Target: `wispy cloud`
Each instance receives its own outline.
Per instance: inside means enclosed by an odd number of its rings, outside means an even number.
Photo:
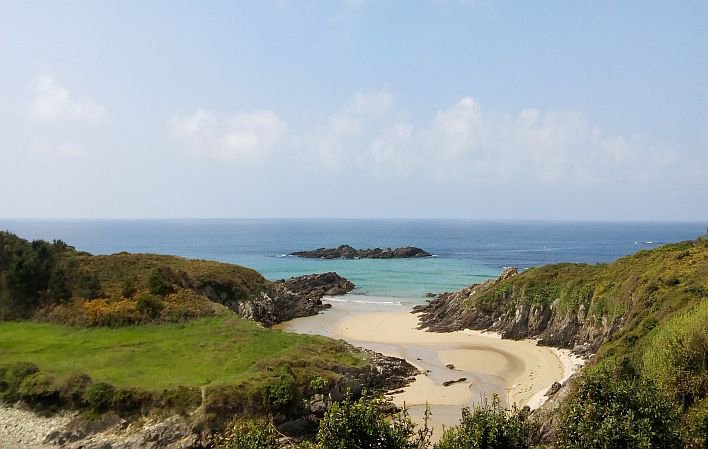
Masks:
[[[366,172],[395,174],[401,176],[433,175],[453,179],[467,179],[509,181],[527,180],[549,184],[565,182],[578,183],[604,182],[608,180],[643,181],[659,178],[677,162],[677,153],[671,146],[652,143],[641,135],[609,135],[581,113],[569,111],[544,111],[530,107],[517,113],[487,113],[473,97],[464,97],[448,108],[436,112],[428,123],[416,126],[404,120],[405,115],[396,105],[390,92],[357,93],[351,103],[329,117],[325,123],[316,126],[311,138],[310,157],[328,169],[356,169]]]
[[[77,121],[99,122],[106,114],[105,108],[97,102],[89,98],[80,98],[75,95],[66,87],[61,84],[51,75],[44,75],[35,80],[32,87],[33,97],[29,106],[29,111],[32,117],[45,121],[60,121],[64,120]]]
[[[267,160],[274,147],[280,143],[286,132],[287,124],[273,112],[264,110],[243,111],[232,114],[219,114],[209,110],[199,109],[193,113],[185,115],[178,114],[171,117],[169,125],[172,136],[185,145],[193,154],[210,158],[254,162]]]

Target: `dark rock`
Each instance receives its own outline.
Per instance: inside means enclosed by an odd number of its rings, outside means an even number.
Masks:
[[[545,396],[552,396],[556,394],[560,389],[562,385],[559,382],[555,381],[545,394]]]
[[[432,255],[420,248],[408,246],[394,249],[388,248],[383,249],[379,248],[367,249],[356,249],[348,245],[341,245],[336,248],[319,248],[315,250],[307,251],[299,251],[291,253],[291,255],[307,258],[338,259],[340,258],[345,259],[375,258],[380,259],[431,257]]]
[[[437,294],[431,292],[427,292],[424,296],[427,298],[434,298],[438,296]]]
[[[443,382],[442,385],[446,387],[457,383],[465,382],[468,379],[464,377],[457,379]]]
[[[250,298],[228,305],[235,310],[241,317],[257,321],[268,327],[280,322],[289,320],[297,317],[312,316],[331,307],[331,305],[322,303],[321,298],[326,295],[339,295],[347,293],[355,288],[353,283],[333,272],[329,273],[306,275],[279,281],[268,285],[259,297]]]
[[[454,364],[447,364],[446,367],[447,368],[451,370],[454,370],[455,368]]]

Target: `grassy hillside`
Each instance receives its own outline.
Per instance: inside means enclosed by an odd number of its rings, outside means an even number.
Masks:
[[[252,322],[235,317],[219,317],[193,320],[186,323],[137,326],[115,328],[77,328],[46,323],[24,322],[0,322],[0,359],[4,365],[24,361],[33,362],[43,371],[56,377],[58,383],[78,372],[89,374],[94,381],[107,382],[119,387],[131,386],[151,390],[184,386],[237,383],[267,375],[268,369],[287,362],[295,367],[302,366],[313,376],[336,365],[354,366],[362,363],[360,359],[350,352],[339,342],[321,337],[292,334],[265,329]]]
[[[523,306],[552,306],[556,315],[579,315],[585,325],[590,325],[610,327],[612,323],[617,323],[619,328],[601,348],[603,355],[624,354],[636,354],[642,347],[649,332],[674,314],[686,311],[694,306],[696,302],[708,299],[708,238],[701,238],[696,240],[667,245],[651,250],[643,250],[608,264],[557,264],[531,268],[517,275],[487,286],[465,300],[465,307],[492,313],[501,309],[515,310]]]
[[[270,284],[257,271],[236,265],[164,255],[122,253],[105,256],[95,256],[78,251],[62,242],[27,241],[7,232],[0,232],[0,320],[33,318],[67,324],[91,326],[115,326],[153,322],[173,322],[200,317],[220,315],[226,311],[224,305],[233,306],[256,297]]]

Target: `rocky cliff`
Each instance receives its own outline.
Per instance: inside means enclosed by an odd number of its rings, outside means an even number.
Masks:
[[[388,248],[356,249],[348,245],[342,245],[336,248],[321,248],[309,251],[300,251],[291,253],[291,255],[307,258],[338,259],[355,259],[368,258],[379,259],[406,258],[429,257],[433,255],[420,248],[408,246],[394,249]]]
[[[212,283],[199,289],[201,293],[211,300],[225,305],[235,311],[241,317],[255,321],[269,327],[277,323],[299,317],[315,315],[321,311],[331,306],[322,303],[321,298],[326,295],[341,295],[349,292],[355,288],[353,283],[333,272],[306,275],[270,283],[260,292],[246,297],[240,297],[226,286]]]
[[[420,327],[437,332],[445,332],[463,329],[489,330],[501,333],[502,337],[512,339],[537,338],[540,344],[570,349],[582,355],[594,354],[605,341],[628,348],[667,316],[694,303],[696,299],[708,297],[708,245],[705,238],[642,251],[608,264],[587,265],[565,263],[532,268],[520,273],[514,268],[505,269],[499,278],[472,285],[454,293],[443,293],[425,305],[416,307],[413,312],[420,314]]]

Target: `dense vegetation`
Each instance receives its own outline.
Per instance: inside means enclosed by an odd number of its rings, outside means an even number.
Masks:
[[[155,322],[176,322],[199,317],[221,315],[226,310],[219,302],[231,305],[240,300],[246,300],[262,291],[268,283],[257,271],[236,265],[162,255],[120,253],[107,256],[95,256],[77,251],[63,242],[27,241],[7,232],[0,232],[0,321],[5,320],[35,318],[60,323],[87,326],[117,326]]]

